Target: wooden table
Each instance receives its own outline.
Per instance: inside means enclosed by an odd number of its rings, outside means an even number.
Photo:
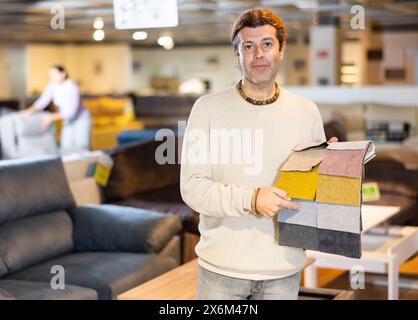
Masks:
[[[306,250],[307,256],[315,258],[315,263],[304,270],[304,286],[310,288],[317,288],[317,268],[333,268],[343,270],[349,270],[360,267],[366,272],[385,274],[388,276],[388,299],[395,300],[399,298],[399,290],[398,286],[399,278],[399,266],[418,251],[418,227],[401,227],[391,226],[377,227],[389,218],[399,212],[399,207],[387,206],[376,206],[364,205],[362,208],[363,230],[362,235],[362,257],[357,259],[315,251]]]
[[[198,266],[197,259],[195,259],[147,282],[121,294],[116,298],[119,300],[191,300],[195,299],[197,274]]]

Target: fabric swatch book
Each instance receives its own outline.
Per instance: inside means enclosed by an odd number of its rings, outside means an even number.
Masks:
[[[277,216],[279,227],[279,245],[294,247],[357,258],[361,258],[361,241],[362,221],[361,217],[362,185],[364,174],[364,164],[371,160],[375,155],[375,146],[372,141],[332,142],[314,142],[302,143],[296,146],[280,169],[279,175],[274,184],[278,188],[285,190],[290,198],[300,206],[300,210],[283,209]]]

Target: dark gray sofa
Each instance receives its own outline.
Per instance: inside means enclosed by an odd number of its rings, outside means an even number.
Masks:
[[[178,217],[151,211],[113,205],[92,205],[76,207],[66,179],[62,162],[58,157],[42,157],[35,160],[17,160],[0,162],[0,299],[114,299],[118,294],[130,289],[179,265],[179,233],[182,227]],[[51,283],[56,274],[50,271],[53,266],[63,266],[65,289],[52,289]]]

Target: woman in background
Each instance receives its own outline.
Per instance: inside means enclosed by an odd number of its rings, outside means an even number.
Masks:
[[[60,145],[62,153],[78,152],[88,150],[90,143],[90,131],[91,123],[89,111],[83,105],[78,86],[75,82],[70,79],[67,72],[63,66],[55,65],[49,71],[49,79],[50,81],[39,98],[34,102],[32,106],[22,112],[23,116],[27,116],[38,111],[44,110],[49,104],[52,101],[59,111],[47,115],[43,120],[43,126],[47,128],[54,122],[59,120],[63,120],[63,127],[61,133]]]

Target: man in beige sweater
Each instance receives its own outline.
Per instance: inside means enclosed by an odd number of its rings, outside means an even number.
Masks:
[[[285,191],[272,186],[281,164],[288,156],[294,146],[301,142],[324,141],[325,137],[322,120],[317,107],[312,101],[296,96],[274,82],[284,53],[286,37],[284,25],[279,17],[267,9],[253,9],[245,12],[238,17],[233,26],[231,36],[233,51],[242,70],[242,79],[235,85],[221,92],[202,96],[194,105],[188,121],[183,141],[180,187],[183,201],[200,214],[199,229],[201,236],[195,250],[199,258],[199,273],[197,285],[197,299],[297,299],[300,279],[300,272],[306,260],[305,250],[278,245],[276,216],[283,208],[298,209],[297,205],[288,198]]]

